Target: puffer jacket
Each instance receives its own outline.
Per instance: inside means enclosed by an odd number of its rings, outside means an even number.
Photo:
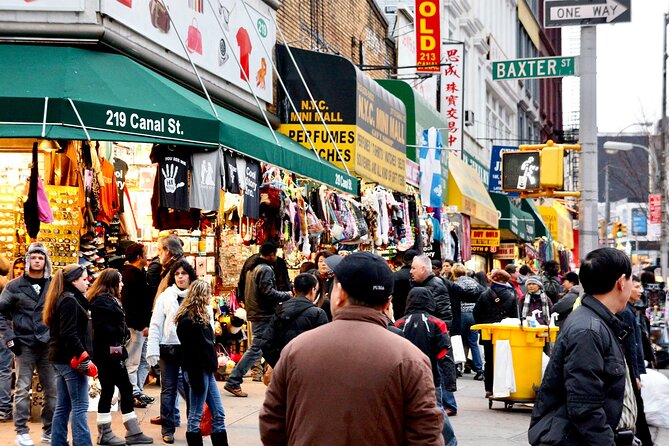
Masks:
[[[291,292],[278,291],[274,272],[269,262],[261,257],[257,257],[254,261],[246,277],[245,291],[246,297],[246,305],[247,317],[249,321],[270,319],[274,313],[276,305],[281,302],[289,299],[291,296]]]
[[[302,333],[329,322],[324,310],[316,306],[304,296],[298,296],[278,304],[274,316],[273,314],[267,329],[264,334],[260,346],[263,352],[263,356],[270,366],[274,367],[280,356],[281,350],[293,339]]]
[[[619,339],[629,327],[613,314],[600,302],[590,295],[585,295],[580,305],[568,318],[557,341],[544,375],[532,415],[528,437],[530,444],[535,445],[552,444],[570,446],[610,446],[615,444],[614,434],[621,419],[626,379],[626,369],[624,352]]]
[[[47,278],[44,286],[38,294],[24,275],[10,281],[0,295],[0,331],[3,335],[3,339],[5,343],[10,340],[14,340],[24,346],[33,347],[49,343],[49,328],[45,326],[42,320],[45,298],[51,279]]]
[[[156,300],[149,328],[149,332],[147,344],[147,357],[160,355],[160,345],[181,345],[176,332],[176,325],[174,319],[176,313],[180,305],[179,298],[183,298],[188,294],[188,289],[182,291],[174,284],[161,293]]]
[[[130,332],[125,321],[125,313],[119,300],[109,294],[102,294],[93,298],[90,303],[91,317],[93,329],[93,358],[95,362],[109,362],[128,359],[128,353],[125,347],[126,342],[130,339]],[[110,346],[122,346],[122,357],[111,358],[110,354]]]
[[[456,279],[455,283],[460,287],[462,291],[460,300],[462,313],[471,313],[477,301],[484,289],[475,279],[467,276],[461,276]]]
[[[568,292],[564,294],[558,302],[554,304],[552,311],[559,314],[556,324],[559,328],[562,326],[567,318],[572,312],[573,306],[577,299],[580,295],[582,291],[581,285],[574,285]]]
[[[439,370],[445,371],[449,370],[453,373],[443,373],[444,385],[449,390],[456,388],[456,375],[454,363],[449,355],[451,348],[451,340],[445,323],[433,315],[435,310],[435,304],[429,291],[424,288],[418,288],[410,293],[405,316],[394,323],[396,328],[401,329],[405,337],[429,357],[431,364],[435,387],[442,384],[442,375]]]
[[[474,319],[477,324],[486,323],[494,323],[499,322],[505,318],[518,318],[519,314],[515,290],[509,285],[493,282],[490,288],[486,289],[480,296],[473,310]]]
[[[421,282],[414,283],[414,287],[423,287],[429,289],[436,304],[435,315],[445,322],[450,330],[453,322],[453,316],[451,306],[451,302],[447,287],[444,282],[440,277],[436,277],[432,272]]]

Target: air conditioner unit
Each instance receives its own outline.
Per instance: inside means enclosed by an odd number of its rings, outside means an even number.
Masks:
[[[473,126],[475,122],[474,112],[470,110],[465,110],[464,115],[464,122],[465,126]]]

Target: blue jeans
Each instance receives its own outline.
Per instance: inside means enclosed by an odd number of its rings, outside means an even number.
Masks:
[[[7,414],[12,412],[11,392],[12,370],[12,364],[14,357],[13,353],[7,348],[4,342],[0,342],[0,411]]]
[[[470,330],[470,326],[475,325],[473,313],[469,312],[463,312],[461,315],[461,330],[463,342],[463,346],[466,353],[468,349],[471,353],[474,372],[479,373],[483,371],[483,365],[478,343],[478,338],[479,334],[478,330]]]
[[[44,392],[44,405],[41,412],[41,419],[44,433],[50,434],[56,399],[55,376],[53,367],[48,358],[48,344],[41,344],[34,347],[22,346],[22,353],[16,357],[18,375],[16,384],[14,418],[16,432],[21,434],[30,432],[27,423],[30,417],[31,410],[30,391],[32,387],[32,379],[34,370],[36,369]]]
[[[442,397],[443,407],[450,410],[454,412],[457,412],[457,404],[454,393],[446,390],[442,388]]]
[[[130,329],[131,337],[127,346],[128,356],[126,363],[129,379],[133,387],[133,395],[139,395],[143,393],[143,388],[149,369],[148,363],[146,361],[146,351],[147,339],[141,330]]]
[[[196,392],[190,384],[190,410],[188,415],[187,432],[200,432],[200,424],[202,416],[204,404],[206,402],[212,414],[212,432],[221,432],[225,431],[224,414],[224,410],[222,401],[216,381],[212,373],[203,372],[204,391],[200,392]],[[188,372],[186,377],[189,382]]]
[[[436,390],[436,398],[437,406],[442,410],[444,418],[442,433],[444,440],[445,446],[457,446],[457,442],[455,434],[451,424],[449,418],[445,412],[443,401],[445,400],[444,392],[442,386],[438,385],[435,390]]]
[[[176,409],[177,401],[177,392],[180,391],[180,376],[181,368],[179,363],[160,358],[161,387],[160,402],[161,430],[162,435],[173,435],[176,428],[176,421],[177,413]],[[185,391],[182,395],[185,399],[188,408],[189,407],[188,390],[184,382]]]
[[[256,361],[260,359],[263,353],[260,347],[260,343],[269,324],[269,319],[267,320],[262,320],[252,321],[252,328],[253,338],[251,346],[244,354],[242,358],[239,362],[233,369],[229,377],[228,377],[226,385],[236,388],[240,387],[243,380],[243,378]]]
[[[52,432],[52,446],[68,446],[68,421],[72,412],[71,424],[73,445],[80,446],[92,446],[90,432],[88,427],[87,414],[89,399],[88,377],[65,364],[53,364],[56,376],[57,401],[53,417]]]

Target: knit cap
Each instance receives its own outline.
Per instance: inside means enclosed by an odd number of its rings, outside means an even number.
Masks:
[[[526,280],[525,284],[526,286],[530,284],[535,284],[543,288],[543,284],[541,278],[540,278],[536,276],[531,276]]]
[[[38,242],[33,242],[28,248],[26,252],[25,259],[25,273],[23,274],[28,274],[30,263],[30,255],[35,253],[39,253],[45,255],[44,278],[46,279],[50,278],[52,273],[52,264],[49,253],[46,247],[42,243]]]

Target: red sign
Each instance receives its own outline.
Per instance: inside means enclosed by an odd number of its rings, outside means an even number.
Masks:
[[[661,194],[649,194],[649,202],[650,224],[661,224]]]
[[[416,72],[440,72],[440,49],[441,45],[440,30],[440,0],[416,0],[415,6],[416,24]]]

